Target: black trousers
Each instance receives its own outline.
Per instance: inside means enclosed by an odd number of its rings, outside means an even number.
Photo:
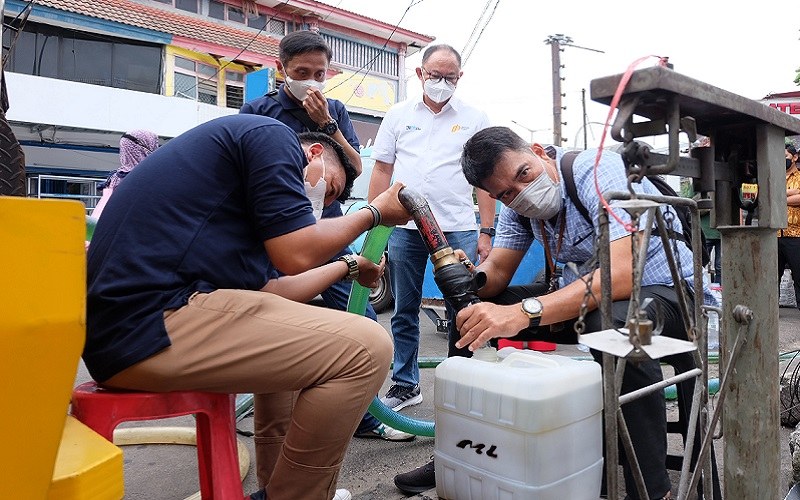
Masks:
[[[666,403],[662,391],[657,391],[623,405],[622,409],[650,499],[661,499],[670,489],[670,482],[666,467],[667,441]],[[648,298],[653,299],[645,310],[651,320],[656,321],[656,303],[660,306],[664,326],[662,335],[683,340],[687,339],[676,293],[672,287],[656,285],[642,288],[641,302]],[[639,363],[627,362],[621,390],[622,395],[663,380],[663,373],[658,359]],[[573,320],[564,324],[561,331],[551,332],[549,326],[523,330],[510,340],[542,340],[564,344],[576,344],[578,340]],[[544,295],[547,291],[547,284],[538,282],[530,285],[513,286],[486,301],[505,305],[519,303],[524,298]],[[612,303],[612,318],[616,327],[625,326],[629,300],[622,300]],[[622,450],[620,454],[624,473],[626,489],[629,498],[638,500],[635,484]],[[669,356],[661,360],[668,364],[695,367],[691,353]],[[599,309],[586,314],[586,332],[602,331]],[[685,399],[683,408],[690,409],[694,379],[681,384],[679,395]],[[471,356],[469,349],[455,349],[456,335],[450,335],[448,356]],[[601,362],[602,353],[591,350],[596,361]]]

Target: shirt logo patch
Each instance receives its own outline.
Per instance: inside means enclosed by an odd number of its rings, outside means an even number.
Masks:
[[[456,124],[451,129],[451,133],[456,133],[460,131],[466,131],[470,130],[470,127]]]
[[[421,128],[415,125],[406,125],[405,130],[410,131],[417,131],[421,130]]]

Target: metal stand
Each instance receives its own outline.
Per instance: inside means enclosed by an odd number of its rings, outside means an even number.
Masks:
[[[726,433],[724,447],[725,491],[728,498],[779,498],[778,389],[778,303],[776,230],[786,226],[785,180],[783,166],[783,136],[800,133],[800,121],[767,106],[679,74],[662,66],[633,72],[621,96],[612,132],[615,139],[624,143],[623,155],[631,175],[671,174],[694,178],[694,189],[703,197],[699,201],[638,196],[658,203],[687,204],[692,210],[694,257],[694,312],[684,317],[688,337],[697,348],[693,351],[701,374],[687,372],[685,376],[698,376],[700,383],[696,384],[678,498],[691,498],[702,475],[705,495],[712,491],[709,460],[710,430],[721,417]],[[637,356],[658,357],[668,351],[685,347],[671,342],[649,349],[642,347],[637,312],[629,311],[628,348],[621,349],[617,331],[611,328],[610,266],[601,263],[603,331],[594,341],[591,334],[581,336],[582,342],[595,344],[603,353],[606,442],[606,464],[616,464],[618,433],[631,463],[640,497],[647,498],[619,406],[641,394],[660,389],[661,383],[627,395],[618,396],[626,359]],[[707,421],[707,367],[706,324],[702,310],[702,274],[698,245],[701,240],[697,207],[713,208],[711,223],[722,232],[723,280],[723,303],[720,334],[724,374],[719,393],[720,401],[709,425]],[[757,167],[759,209],[757,226],[741,226],[738,189],[753,166]],[[624,75],[615,75],[591,81],[591,99],[610,104]],[[669,154],[655,154],[637,145],[634,138],[668,134]],[[710,147],[692,151],[692,157],[681,156],[680,132],[694,142],[698,133],[710,137]],[[599,249],[601,258],[608,258],[608,216],[601,211]],[[699,428],[702,445],[695,471],[688,472],[694,430]],[[608,466],[608,498],[617,499],[616,467]],[[606,193],[607,198],[627,199],[628,193]],[[735,341],[725,340],[725,333],[736,330]],[[619,358],[614,368],[614,355]]]
[[[622,405],[673,384],[695,377],[700,381],[694,385],[693,401],[684,451],[681,490],[685,490],[688,482],[688,469],[693,455],[694,433],[699,427],[701,434],[700,439],[704,440],[705,425],[698,425],[706,414],[707,396],[707,371],[704,360],[706,351],[706,330],[699,301],[694,301],[694,310],[690,313],[677,258],[674,253],[667,226],[661,211],[661,203],[688,204],[699,228],[699,217],[695,202],[681,198],[636,194],[631,191],[605,193],[607,200],[623,200],[614,206],[628,211],[636,231],[632,234],[633,282],[627,328],[613,328],[611,315],[610,247],[608,239],[608,214],[601,206],[599,214],[600,235],[598,248],[601,282],[603,331],[580,335],[580,343],[603,353],[603,365],[607,490],[609,499],[616,499],[618,490],[616,464],[618,460],[618,440],[621,442],[636,483],[639,498],[649,498],[644,481],[622,411]],[[684,341],[659,335],[661,327],[647,319],[640,305],[641,281],[654,219],[661,237],[679,300],[687,338],[695,342]],[[657,359],[689,352],[693,353],[696,368],[624,395],[620,393],[626,363]],[[701,278],[695,282],[696,297],[702,297],[700,237],[693,241],[695,275]],[[698,461],[696,469],[702,469],[706,477],[711,478],[711,457],[707,455],[703,461]],[[645,220],[642,230],[638,231],[641,218]],[[709,480],[706,491],[713,491]]]

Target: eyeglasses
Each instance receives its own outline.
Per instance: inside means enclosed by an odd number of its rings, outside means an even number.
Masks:
[[[424,68],[421,68],[424,72],[428,74],[427,80],[431,80],[434,83],[439,83],[443,79],[448,83],[452,85],[456,85],[460,77],[451,75],[447,76],[442,75],[438,73],[434,73],[430,72]]]

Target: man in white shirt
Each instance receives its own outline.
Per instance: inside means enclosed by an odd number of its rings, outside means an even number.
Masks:
[[[415,70],[424,92],[422,97],[411,98],[392,107],[383,120],[372,148],[372,158],[376,160],[370,182],[368,199],[372,200],[389,187],[392,178],[419,193],[426,199],[450,246],[464,250],[470,259],[476,260],[476,254],[483,259],[489,254],[494,228],[495,203],[484,190],[476,190],[482,229],[478,232],[473,205],[473,189],[466,180],[461,168],[460,159],[464,143],[476,132],[490,125],[485,113],[452,96],[462,75],[460,54],[453,48],[443,44],[428,47],[424,52],[421,66]],[[429,254],[414,222],[395,228],[389,242],[389,261],[392,290],[396,303],[391,325],[394,342],[393,384],[382,401],[395,411],[420,402],[418,355],[419,345],[419,313],[425,269]],[[453,311],[448,307],[450,345],[449,354],[471,355],[465,350],[458,351],[454,345],[459,336],[454,328]]]

